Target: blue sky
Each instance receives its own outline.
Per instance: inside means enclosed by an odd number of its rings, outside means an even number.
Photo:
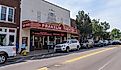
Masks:
[[[91,18],[100,19],[102,21],[106,21],[110,23],[111,27],[110,31],[111,30],[114,28],[117,28],[121,30],[121,21],[120,23],[121,17],[121,0],[46,0],[48,1],[55,4],[65,8],[71,11],[71,18],[74,18],[75,19],[77,14],[79,10],[83,10],[87,13],[89,13]]]

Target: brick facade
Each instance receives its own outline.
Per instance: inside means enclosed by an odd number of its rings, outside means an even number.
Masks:
[[[2,5],[14,8],[15,9],[14,22],[15,23],[10,23],[12,24],[5,22],[0,22],[0,27],[6,27],[15,28],[19,28],[20,18],[20,0],[0,0],[0,5]]]
[[[17,30],[16,37],[16,41],[19,41],[19,36],[20,22],[20,15],[21,7],[20,9],[21,0],[0,0],[0,5],[11,7],[15,9],[14,12],[14,23],[10,22],[12,23],[8,22],[4,22],[0,21],[0,27],[14,28],[18,29]]]

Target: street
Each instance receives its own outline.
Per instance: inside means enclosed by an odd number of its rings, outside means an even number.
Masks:
[[[39,59],[27,60],[23,62],[19,63],[12,64],[3,66],[0,67],[0,70],[120,70],[121,60],[120,61],[121,57],[121,50],[120,52],[121,48],[120,46],[112,46],[108,47],[103,47],[99,48],[86,51],[82,52],[74,52],[70,54],[56,57],[43,59]]]

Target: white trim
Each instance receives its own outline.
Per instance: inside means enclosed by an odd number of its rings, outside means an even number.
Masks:
[[[11,7],[7,7],[8,10],[7,15],[7,22],[11,22],[9,21],[8,21],[9,9],[12,9],[13,10],[13,14],[12,23],[14,23],[15,12],[14,14],[15,10],[15,9]]]
[[[7,7],[6,17],[6,21],[9,22],[8,19],[9,8]]]
[[[15,8],[13,8],[13,24],[15,21],[14,22],[15,18],[14,20],[15,15]]]
[[[1,4],[0,6],[0,21],[1,19]]]
[[[4,44],[8,45],[10,41],[9,38],[10,35],[13,35],[14,37],[14,44],[16,44],[16,39],[17,29],[15,28],[10,28],[4,27],[0,27],[2,30],[5,29],[7,29],[7,32],[4,32],[0,31],[0,34],[5,34],[6,36],[6,43]],[[16,31],[14,33],[10,32],[9,33],[9,29],[12,29]]]
[[[0,19],[0,23],[1,22],[14,23],[16,22],[14,22],[15,12],[15,8],[3,5],[0,5],[0,9],[2,9],[2,6],[7,8],[6,16],[6,20],[5,21]],[[12,9],[13,9],[13,15],[12,22],[8,21],[9,8]],[[1,10],[0,12],[0,17],[1,19]]]

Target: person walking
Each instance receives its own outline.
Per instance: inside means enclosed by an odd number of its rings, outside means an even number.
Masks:
[[[21,52],[19,53],[22,53],[22,51],[26,50],[26,44],[24,40],[21,47]]]

